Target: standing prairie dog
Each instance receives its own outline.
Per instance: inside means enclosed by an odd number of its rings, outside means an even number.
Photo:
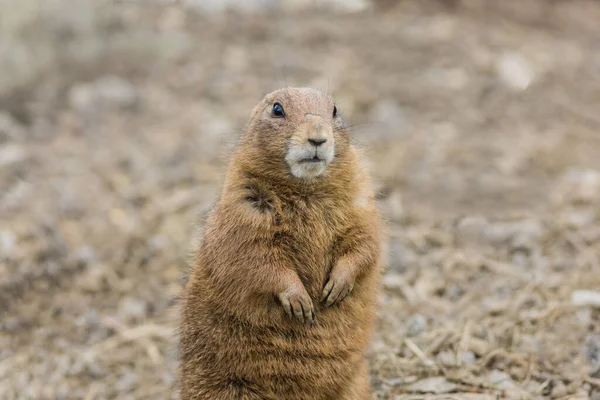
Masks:
[[[379,276],[381,218],[376,207],[368,175],[361,164],[357,150],[350,144],[349,135],[331,96],[313,89],[288,87],[268,94],[254,109],[243,136],[231,159],[221,198],[207,219],[203,242],[196,254],[193,267],[182,297],[181,334],[181,398],[213,400],[367,400],[370,394],[368,374],[364,353],[368,343],[374,317]]]

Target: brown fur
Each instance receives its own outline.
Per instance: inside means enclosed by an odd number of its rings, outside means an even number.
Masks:
[[[203,243],[195,256],[195,262],[182,299],[181,345],[181,398],[215,400],[253,399],[306,400],[366,400],[370,393],[364,352],[371,332],[379,274],[380,220],[368,178],[340,118],[332,118],[333,101],[328,95],[312,89],[285,88],[267,95],[254,110],[243,137],[230,162],[221,198],[208,218]],[[302,179],[292,176],[284,158],[289,142],[311,134],[305,118],[307,114],[320,116],[335,141],[335,158],[322,175],[315,178]],[[285,107],[286,118],[272,118],[269,114],[275,100]],[[326,308],[326,302],[336,304]]]

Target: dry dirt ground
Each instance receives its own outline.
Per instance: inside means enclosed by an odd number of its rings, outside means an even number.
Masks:
[[[176,399],[177,372],[175,303],[192,238],[219,190],[225,156],[253,106],[265,92],[285,84],[332,88],[357,140],[368,148],[382,208],[389,220],[390,241],[377,328],[369,354],[375,399],[600,399],[600,383],[600,23],[600,4],[594,1],[380,1],[360,12],[350,13],[315,6],[297,11],[273,9],[261,14],[207,14],[175,4],[63,1],[65,7],[45,9],[33,18],[17,16],[20,2],[1,0],[0,8],[0,161],[0,399]]]

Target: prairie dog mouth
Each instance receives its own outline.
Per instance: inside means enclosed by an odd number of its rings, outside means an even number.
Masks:
[[[316,155],[311,158],[308,158],[297,161],[300,163],[316,163],[325,162],[325,160],[321,158],[320,158]]]

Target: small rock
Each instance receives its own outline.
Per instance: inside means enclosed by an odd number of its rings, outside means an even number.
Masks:
[[[15,140],[19,140],[25,138],[25,129],[16,121],[8,113],[0,112],[0,142],[6,139]]]
[[[521,382],[526,381],[526,377],[527,378],[530,371],[526,368],[522,366],[518,365],[513,365],[515,366],[510,367],[510,374],[516,381],[520,381]],[[532,391],[537,390],[538,387],[539,389],[539,384],[534,381],[527,381],[527,383],[531,383],[532,384],[531,389],[532,387]],[[525,386],[522,385],[522,388],[525,389]]]
[[[562,381],[557,381],[559,382],[555,383],[551,391],[550,395],[552,399],[555,399],[563,397],[567,395],[568,393],[567,388]]]
[[[456,360],[455,353],[449,350],[443,350],[445,351],[440,352],[438,356],[438,359],[442,364],[443,365],[447,367],[453,367],[457,365]]]
[[[391,387],[399,386],[405,384],[406,382],[401,378],[393,378],[391,379],[387,379],[385,380],[385,384]]]
[[[93,248],[92,248],[88,246],[84,246],[77,248],[73,253],[74,259],[76,260],[87,264],[96,258],[95,252],[94,252]]]
[[[584,352],[587,359],[590,365],[592,371],[600,370],[600,335],[589,334],[586,338],[584,345]]]
[[[268,8],[272,8],[277,6],[281,7],[286,11],[297,11],[314,9],[315,5],[314,0],[288,0],[284,1],[264,0],[248,0],[244,1],[232,0],[187,0],[186,6],[203,12],[220,13],[229,10],[233,10],[246,13],[259,12]],[[371,7],[371,2],[366,0],[348,0],[343,2],[332,0],[320,0],[319,5],[341,12],[352,13],[364,11]]]
[[[484,356],[489,350],[489,346],[487,342],[481,339],[480,339],[473,337],[469,340],[469,344],[468,346],[471,351],[478,356]]]
[[[451,393],[457,390],[457,385],[449,381],[443,377],[433,377],[418,381],[403,388],[406,392],[413,393],[432,393],[436,394]]]
[[[158,22],[161,31],[167,31],[178,30],[182,29],[185,25],[186,19],[186,14],[184,9],[180,7],[167,7]]]
[[[82,315],[76,318],[74,322],[76,326],[85,328],[86,340],[90,343],[98,342],[103,339],[107,335],[107,331],[98,312],[95,310],[88,310]]]
[[[123,109],[130,109],[137,105],[139,98],[136,87],[129,82],[116,76],[105,76],[91,83],[81,84],[74,86],[69,93],[69,104],[76,110],[82,113],[92,113],[100,107],[115,107]]]
[[[429,35],[433,38],[442,41],[446,41],[450,40],[454,36],[459,25],[456,17],[452,14],[448,13],[449,14],[441,14],[436,16],[432,18],[430,22]]]
[[[94,84],[95,89],[100,99],[109,104],[124,108],[130,108],[136,105],[138,98],[137,88],[129,82],[116,76],[107,76],[97,80]]]
[[[566,398],[569,400],[589,400],[589,391],[584,389],[578,389],[580,390],[575,389],[574,392],[572,389],[571,393],[573,393]]]
[[[177,377],[175,374],[167,372],[161,374],[161,378],[162,382],[170,387],[175,383],[177,382]]]
[[[404,279],[400,274],[390,273],[389,273],[384,276],[382,280],[383,286],[387,289],[395,290],[399,290],[403,288],[406,284]]]
[[[188,0],[185,5],[191,9],[202,11],[203,12],[219,13],[228,10],[233,10],[243,12],[256,12],[272,1],[268,0],[253,0],[240,2],[236,0]]]
[[[347,1],[342,1],[344,2],[336,1],[330,1],[330,3],[334,9],[342,12],[349,13],[356,13],[365,11],[371,7],[371,1],[363,0],[351,0]]]
[[[600,172],[592,169],[585,169],[571,168],[564,173],[562,177],[559,178],[559,182],[554,193],[554,198],[557,203],[575,203],[594,204],[600,196]]]
[[[453,399],[468,400],[497,400],[498,397],[496,395],[488,394],[468,393],[464,393],[460,392],[462,393],[455,393],[460,397],[452,397]],[[538,400],[537,398],[534,400]]]
[[[405,271],[407,267],[413,265],[416,259],[414,252],[398,239],[393,239],[389,245],[389,265],[391,269],[400,272]]]
[[[600,291],[582,290],[574,290],[571,295],[571,302],[576,306],[580,307],[589,306],[593,307],[600,308]]]
[[[351,13],[355,13],[365,11],[371,7],[371,1],[365,0],[349,0],[345,1],[329,0],[321,0],[318,4],[322,7],[326,7],[338,12]],[[314,9],[316,3],[312,0],[288,0],[286,1],[276,3],[282,3],[282,5],[286,11],[293,11]]]
[[[456,229],[459,239],[465,242],[474,243],[478,242],[482,238],[484,230],[488,222],[484,217],[476,216],[466,216],[457,222]]]
[[[531,85],[535,78],[535,73],[531,64],[531,63],[518,53],[505,53],[497,60],[497,72],[501,80],[511,89],[515,91],[522,91],[526,89]]]
[[[401,219],[404,215],[404,208],[403,203],[402,196],[401,192],[397,190],[393,190],[382,203],[382,207],[387,217],[391,220],[397,220]]]
[[[592,322],[592,309],[590,308],[579,308],[575,313],[575,317],[579,323],[583,326],[589,326]]]
[[[0,168],[24,161],[28,156],[27,152],[22,146],[15,144],[7,144],[7,145],[0,147]]]
[[[521,345],[520,347],[522,351],[530,353],[537,353],[541,351],[542,347],[540,340],[533,335],[528,334],[524,334],[521,339]]]
[[[497,222],[486,226],[483,233],[484,237],[492,244],[500,244],[509,241],[514,241],[514,244],[520,246],[529,246],[540,239],[544,233],[544,227],[539,221],[531,219],[524,219],[526,220],[514,221]]]
[[[503,390],[503,397],[506,399],[522,399],[523,397],[523,390],[514,386],[516,387],[513,387],[507,388]]]
[[[131,297],[127,297],[122,300],[120,308],[121,312],[129,319],[134,320],[140,320],[146,317],[149,307],[147,302],[143,300]]]
[[[12,250],[14,247],[16,243],[16,238],[14,234],[8,231],[0,231],[0,249],[2,249],[2,253],[5,254],[9,254],[10,250]]]
[[[417,314],[410,317],[407,322],[407,336],[411,337],[416,336],[426,331],[427,327],[427,321],[426,317],[420,314]]]
[[[128,392],[135,388],[138,383],[138,377],[135,373],[127,372],[122,375],[115,385],[115,389],[119,392],[123,393]]]
[[[369,127],[369,135],[366,137],[361,137],[361,141],[372,143],[375,142],[386,142],[399,136],[409,134],[411,127],[410,119],[406,111],[401,108],[393,98],[385,98],[378,101],[372,109],[367,120],[377,122]]]
[[[93,90],[91,85],[82,84],[73,87],[69,92],[69,103],[71,107],[80,112],[89,112],[94,106],[94,97]]]
[[[454,302],[459,300],[465,293],[465,289],[458,284],[452,284],[447,288],[446,292],[446,296],[448,300]]]
[[[465,365],[470,365],[475,364],[476,360],[475,354],[474,353],[470,351],[465,351],[467,352],[461,352],[460,355],[461,363]]]
[[[573,210],[562,213],[561,218],[562,224],[569,228],[580,229],[591,225],[595,221],[597,216],[595,210],[591,209],[576,209],[578,210]]]
[[[469,76],[465,69],[459,68],[446,69],[440,68],[432,68],[427,72],[426,76],[431,84],[448,90],[453,90],[457,91],[465,88],[469,81]]]
[[[486,379],[491,383],[501,389],[513,389],[517,387],[511,378],[508,374],[502,371],[497,370],[493,370],[487,375]]]
[[[105,280],[105,274],[101,265],[94,265],[88,269],[76,279],[78,284],[83,290],[91,292],[98,292],[103,288]]]
[[[72,391],[65,382],[57,386],[55,390],[55,394],[58,400],[59,399],[67,399],[69,395],[73,395]]]
[[[89,362],[85,365],[87,366],[87,371],[92,379],[101,379],[107,376],[108,375],[108,371],[104,368],[104,366],[97,362]]]

